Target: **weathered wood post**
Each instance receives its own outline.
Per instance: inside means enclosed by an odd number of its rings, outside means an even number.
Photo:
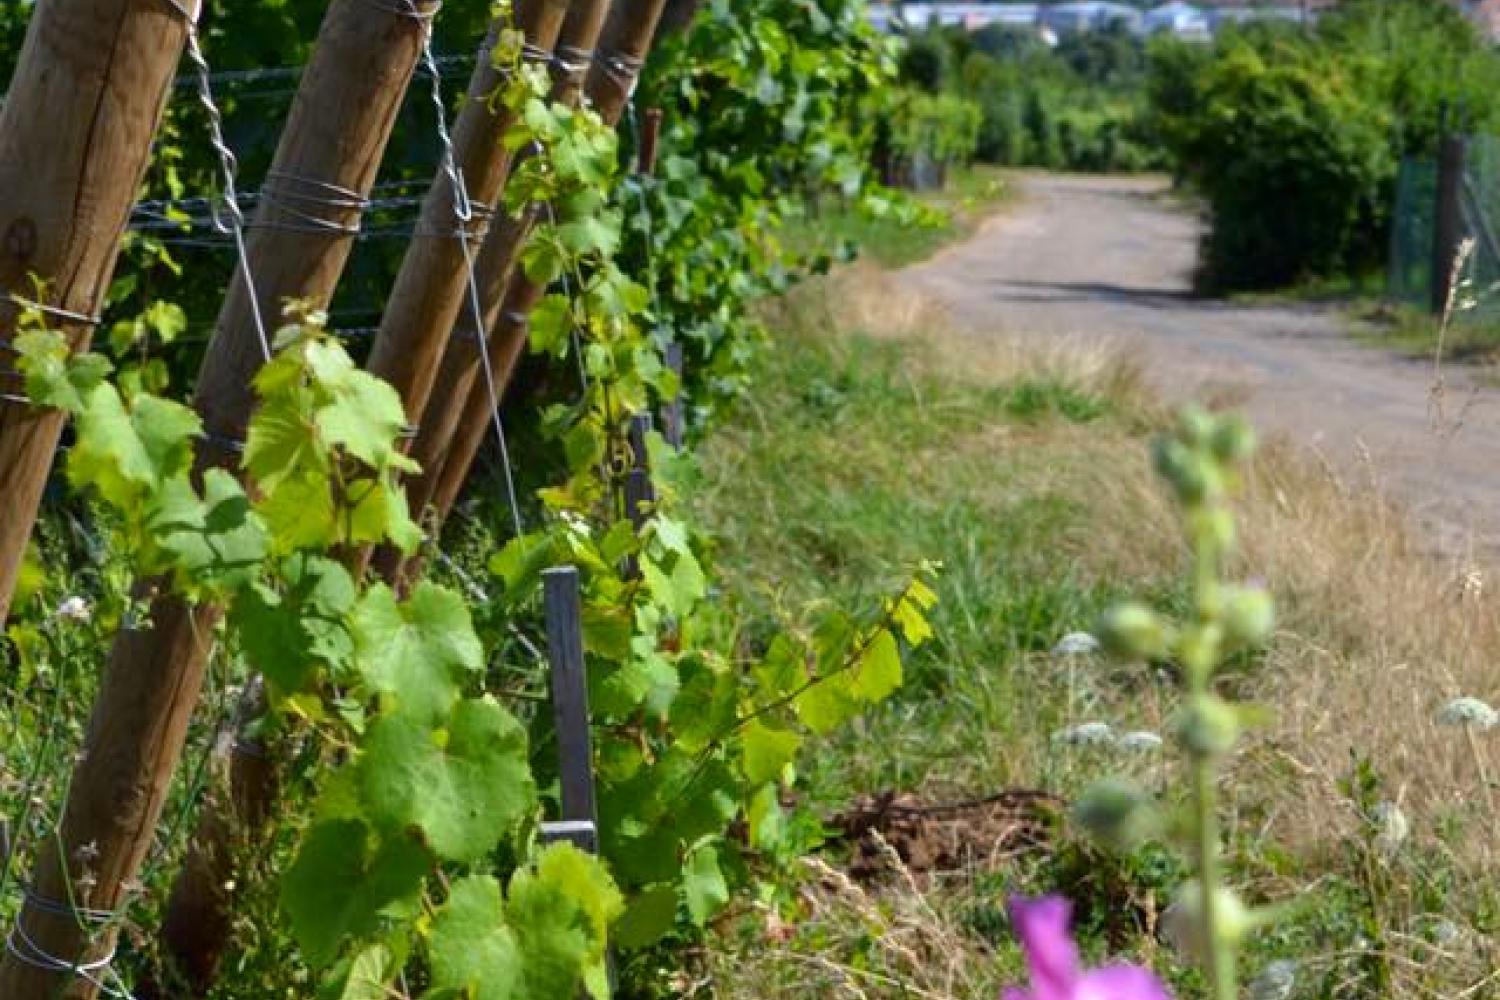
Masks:
[[[1461,134],[1445,131],[1439,142],[1434,226],[1430,309],[1434,315],[1442,316],[1448,309],[1457,277],[1455,270],[1464,233],[1462,202],[1463,181],[1466,168],[1467,142]]]
[[[371,185],[438,5],[437,0],[371,4],[365,0],[335,0],[328,9],[268,178],[269,196],[263,199],[249,239],[250,283],[242,267],[231,284],[200,377],[195,401],[212,443],[241,440],[253,402],[250,381],[263,360],[260,326],[278,316],[281,302],[293,298],[325,306],[343,269]],[[112,950],[117,924],[109,919],[97,935],[66,906],[56,905],[86,875],[93,885],[87,904],[92,914],[113,914],[128,904],[128,890],[147,854],[204,680],[220,609],[194,605],[167,593],[159,580],[138,585],[139,596],[152,599],[148,624],[119,631],[96,699],[83,756],[75,768],[59,834],[43,847],[34,869],[31,892],[14,928],[29,942],[27,950],[10,949],[0,966],[0,998],[48,997],[56,990],[69,1000],[93,998],[101,980],[87,969],[105,961]],[[221,886],[208,886],[203,919],[210,919]],[[220,449],[217,459],[229,458],[233,449]]]
[[[46,0],[35,7],[0,117],[0,371],[13,372],[15,358],[10,346],[20,311],[12,296],[38,300],[50,325],[66,334],[76,350],[88,347],[111,280],[121,241],[146,168],[198,0],[184,0],[181,8],[167,0]],[[19,570],[66,418],[62,413],[26,404],[19,379],[0,375],[0,625],[7,618]],[[33,277],[45,283],[38,292]]]

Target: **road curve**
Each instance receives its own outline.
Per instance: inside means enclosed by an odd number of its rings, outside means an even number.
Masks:
[[[1147,378],[1171,398],[1242,396],[1242,406],[1263,430],[1285,433],[1348,468],[1370,461],[1385,488],[1414,512],[1439,550],[1449,554],[1500,555],[1500,391],[1477,384],[1469,372],[1448,369],[1441,416],[1434,404],[1432,365],[1352,343],[1337,312],[1312,305],[1240,305],[1192,297],[1189,283],[1201,226],[1191,214],[1171,205],[1163,180],[1029,174],[1021,179],[1021,198],[1014,208],[987,221],[972,238],[901,274],[902,282],[942,303],[965,329],[1039,337],[1084,336],[1122,342],[1140,353]]]

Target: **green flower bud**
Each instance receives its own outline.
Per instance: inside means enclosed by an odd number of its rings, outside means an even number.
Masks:
[[[1175,729],[1178,740],[1190,754],[1200,757],[1220,756],[1230,751],[1238,738],[1240,727],[1238,715],[1234,707],[1214,695],[1202,695],[1193,699],[1177,722]]]
[[[1223,606],[1223,621],[1228,639],[1236,645],[1253,646],[1263,643],[1271,634],[1275,625],[1275,615],[1274,604],[1269,594],[1262,588],[1250,586],[1236,586],[1225,589]]]
[[[1114,656],[1127,659],[1154,659],[1165,655],[1168,643],[1168,629],[1160,617],[1142,604],[1128,603],[1117,606],[1106,613],[1096,631],[1105,648]]]
[[[1107,778],[1089,787],[1077,801],[1072,810],[1072,818],[1093,837],[1109,849],[1119,852],[1128,851],[1156,834],[1161,827],[1160,816],[1150,798],[1136,786],[1120,779]]]
[[[1163,937],[1179,952],[1201,960],[1210,953],[1210,947],[1205,909],[1205,895],[1200,881],[1193,879],[1182,884],[1162,917],[1161,924]],[[1213,893],[1215,930],[1220,938],[1235,947],[1260,923],[1230,889],[1220,886]]]
[[[1223,492],[1222,476],[1216,465],[1205,453],[1191,449],[1181,441],[1169,438],[1160,438],[1154,446],[1154,462],[1157,473],[1174,489],[1179,501],[1186,506],[1193,506]]]
[[[1239,415],[1235,414],[1222,417],[1214,431],[1210,444],[1211,451],[1220,461],[1230,465],[1238,465],[1248,459],[1257,446],[1257,437],[1249,423]]]
[[[1191,403],[1179,411],[1177,421],[1177,434],[1179,439],[1191,448],[1200,449],[1210,446],[1218,430],[1220,419],[1200,406]]]
[[[1192,537],[1212,546],[1220,553],[1230,551],[1236,543],[1237,533],[1233,515],[1228,509],[1220,506],[1200,507],[1188,512],[1186,520],[1187,529]]]
[[[1192,677],[1208,676],[1219,663],[1223,651],[1224,628],[1214,620],[1191,627],[1184,631],[1178,643],[1177,652],[1183,666]]]

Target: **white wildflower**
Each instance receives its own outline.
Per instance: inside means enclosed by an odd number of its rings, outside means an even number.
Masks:
[[[1116,740],[1116,747],[1125,751],[1143,753],[1159,750],[1163,745],[1163,738],[1155,732],[1141,730],[1125,733]]]
[[[83,597],[74,595],[67,598],[60,603],[55,612],[56,617],[63,620],[76,623],[88,623],[91,618],[91,607]]]
[[[1092,746],[1108,744],[1113,741],[1113,729],[1105,722],[1088,722],[1062,729],[1053,736],[1054,741],[1075,746]]]
[[[1437,724],[1448,726],[1468,726],[1482,730],[1488,730],[1500,723],[1500,714],[1488,704],[1477,698],[1465,696],[1453,699],[1443,706],[1436,715]]]
[[[1430,931],[1433,942],[1443,947],[1451,947],[1460,944],[1464,937],[1464,932],[1458,925],[1447,919],[1439,918],[1431,926]]]
[[[1078,631],[1066,634],[1058,642],[1052,651],[1052,655],[1060,658],[1092,655],[1100,651],[1100,641],[1090,633]]]
[[[1270,962],[1251,983],[1248,990],[1251,1000],[1287,1000],[1292,994],[1295,987],[1298,968],[1296,961],[1283,959]]]
[[[1372,819],[1377,829],[1375,840],[1376,849],[1385,857],[1389,858],[1395,855],[1410,835],[1410,822],[1397,802],[1383,801],[1375,806],[1372,812]]]

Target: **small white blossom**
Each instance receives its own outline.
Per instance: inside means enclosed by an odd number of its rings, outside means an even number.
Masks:
[[[1100,641],[1090,633],[1078,631],[1069,633],[1063,636],[1052,650],[1052,655],[1056,657],[1071,657],[1092,655],[1098,652],[1100,648]]]
[[[1298,967],[1295,961],[1284,959],[1270,962],[1251,983],[1248,990],[1251,1000],[1287,1000],[1292,994],[1295,987]]]
[[[1383,801],[1374,806],[1372,818],[1377,829],[1375,844],[1382,856],[1389,858],[1395,855],[1410,835],[1410,822],[1397,802]]]
[[[1460,944],[1464,937],[1464,932],[1458,925],[1444,918],[1439,918],[1431,926],[1431,935],[1434,943],[1444,947],[1450,947]]]
[[[1482,730],[1488,730],[1500,723],[1500,713],[1483,701],[1477,698],[1465,696],[1453,699],[1443,706],[1436,715],[1437,724],[1448,726],[1469,726]]]
[[[1125,733],[1116,740],[1116,745],[1119,749],[1131,752],[1150,752],[1158,750],[1163,746],[1162,736],[1150,731],[1141,730]]]
[[[1061,730],[1054,735],[1053,739],[1057,742],[1077,746],[1090,746],[1108,744],[1113,741],[1113,729],[1105,722],[1087,722]]]
[[[56,617],[63,620],[78,623],[88,623],[91,618],[91,607],[83,597],[74,595],[67,598],[60,603],[55,612]]]

